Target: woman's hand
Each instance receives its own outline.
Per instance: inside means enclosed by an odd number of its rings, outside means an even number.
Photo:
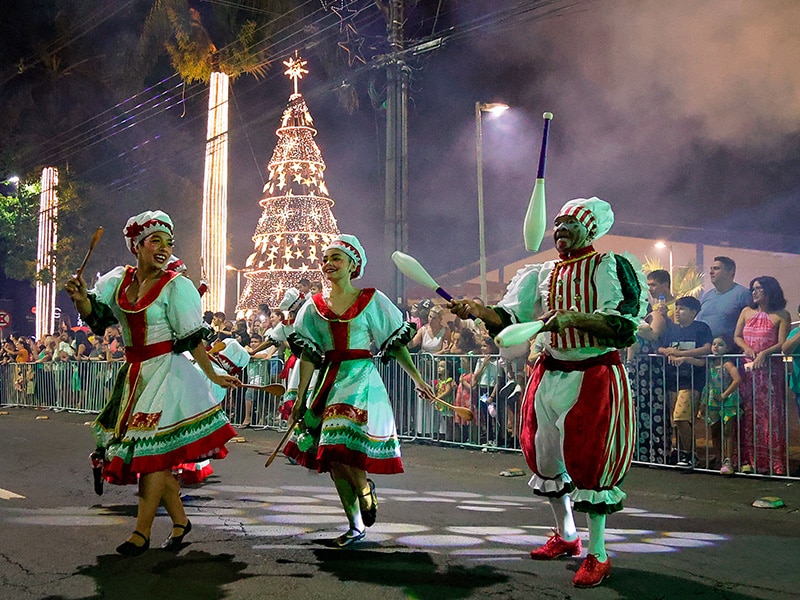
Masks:
[[[768,362],[769,353],[765,351],[761,351],[755,355],[754,359],[752,364],[754,369],[758,369],[763,368],[767,366]]]
[[[230,389],[241,386],[243,384],[240,380],[233,376],[225,374],[226,375],[219,374],[215,372],[213,377],[209,377],[211,382],[221,387]]]
[[[416,390],[419,395],[433,402],[436,398],[436,395],[432,387],[427,383],[423,381],[417,381],[416,384]]]
[[[305,404],[301,401],[299,396],[294,402],[291,413],[291,421],[296,423],[300,421],[303,417],[306,411]]]
[[[64,288],[70,298],[76,307],[81,316],[85,318],[91,313],[91,303],[88,297],[86,284],[81,275],[73,277],[65,283]]]

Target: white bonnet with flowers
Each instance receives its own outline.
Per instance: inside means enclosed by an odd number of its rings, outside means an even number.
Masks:
[[[335,249],[339,249],[349,257],[355,263],[355,269],[350,279],[358,279],[363,275],[367,260],[363,247],[356,236],[348,234],[341,234],[333,239],[329,245],[324,250]]]
[[[570,216],[574,217],[586,228],[587,236],[584,245],[588,245],[608,232],[614,223],[614,214],[609,203],[596,197],[589,198],[576,198],[565,203],[555,217]]]
[[[136,246],[143,240],[150,235],[157,232],[164,232],[173,237],[173,224],[171,218],[163,211],[157,210],[155,211],[146,211],[140,214],[130,218],[127,222],[123,232],[128,243],[128,249],[136,256]]]

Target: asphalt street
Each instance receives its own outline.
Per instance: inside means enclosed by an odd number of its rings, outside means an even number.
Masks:
[[[93,493],[88,455],[93,446],[84,415],[2,407],[0,429],[0,600],[62,599],[340,599],[355,600],[503,598],[686,599],[787,599],[800,597],[800,484],[742,476],[727,477],[634,466],[624,485],[629,497],[624,511],[609,517],[607,544],[613,563],[612,576],[599,588],[578,591],[570,583],[581,559],[533,562],[527,553],[546,540],[553,522],[548,504],[530,493],[526,477],[500,477],[500,472],[514,467],[529,472],[521,455],[408,443],[403,446],[406,474],[374,477],[380,502],[378,521],[356,549],[334,550],[325,543],[346,529],[346,522],[330,479],[279,459],[266,471],[262,463],[281,435],[274,431],[245,430],[225,460],[214,462],[215,474],[203,485],[185,489],[184,500],[194,527],[184,548],[175,555],[155,548],[136,558],[121,558],[113,550],[133,530],[136,500],[134,487],[106,486],[103,497]],[[170,530],[167,516],[159,516],[153,529],[153,544],[158,547]],[[753,508],[752,501],[764,497],[781,497],[786,507],[774,509]],[[584,536],[584,518],[576,515]]]

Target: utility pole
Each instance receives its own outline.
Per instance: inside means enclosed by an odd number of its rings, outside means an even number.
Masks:
[[[403,23],[404,19],[404,7],[403,0],[389,0],[386,13],[387,21],[388,40],[391,49],[386,58],[387,88],[386,107],[385,207],[385,226],[384,233],[385,245],[390,252],[396,250],[408,252],[408,228],[407,217],[408,195],[408,136],[407,107],[409,71],[402,54],[404,41]],[[400,307],[405,305],[405,289],[403,275],[399,270],[394,269],[393,299]]]

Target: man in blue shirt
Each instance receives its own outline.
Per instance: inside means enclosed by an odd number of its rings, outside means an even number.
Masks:
[[[729,339],[733,339],[738,318],[743,308],[749,305],[752,300],[752,296],[749,289],[734,281],[736,265],[733,260],[725,256],[716,256],[709,269],[709,278],[714,287],[704,292],[700,297],[701,309],[696,318],[709,326],[714,337],[722,335]]]

